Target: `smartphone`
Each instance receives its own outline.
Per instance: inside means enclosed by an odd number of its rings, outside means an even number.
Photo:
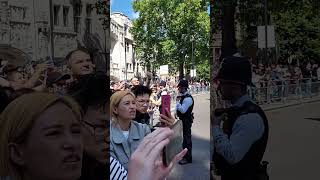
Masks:
[[[163,163],[165,166],[169,166],[170,163],[176,155],[182,151],[183,135],[183,128],[182,121],[180,120],[178,120],[175,124],[170,127],[174,132],[174,133],[168,145],[164,147],[163,151],[163,155],[162,157]]]
[[[169,112],[171,112],[170,107],[170,95],[162,95],[161,98],[161,107],[162,105],[161,110],[161,114],[165,115],[166,113],[165,109],[168,109]]]

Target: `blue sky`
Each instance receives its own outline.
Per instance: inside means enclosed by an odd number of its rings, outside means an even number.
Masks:
[[[121,12],[126,15],[131,19],[134,19],[138,17],[138,14],[133,12],[132,5],[133,4],[131,4],[133,0],[111,0],[111,13],[116,12]]]
[[[138,17],[139,15],[138,13],[134,13],[133,9],[132,8],[132,1],[134,0],[111,0],[111,6],[110,4],[111,8],[110,6],[111,10],[111,13],[116,12],[121,12],[129,17],[130,19],[134,19]],[[208,14],[209,12],[209,7],[208,9]]]

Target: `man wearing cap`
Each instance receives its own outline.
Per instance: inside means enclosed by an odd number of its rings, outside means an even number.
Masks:
[[[179,163],[179,164],[183,165],[185,164],[192,163],[192,148],[191,129],[193,121],[193,115],[192,111],[193,111],[194,102],[193,97],[189,94],[187,90],[188,88],[188,81],[186,80],[181,80],[178,84],[178,90],[181,95],[180,96],[177,100],[176,108],[177,114],[177,115],[181,121],[182,119],[183,127],[183,148],[187,148],[188,150],[187,154],[184,157]]]
[[[268,121],[266,115],[260,107],[252,102],[247,94],[247,86],[252,84],[251,80],[252,78],[251,65],[247,57],[237,57],[231,56],[233,57],[226,57],[222,62],[217,75],[215,79],[219,82],[218,90],[221,94],[223,99],[231,102],[231,107],[223,109],[216,109],[215,114],[211,121],[215,152],[214,150],[213,159],[216,171],[221,176],[221,180],[236,180],[240,179],[245,180],[256,180],[262,171],[263,167],[260,163],[263,157],[268,141]]]
[[[40,78],[45,70],[47,69],[48,65],[44,64],[38,64],[36,67],[35,71],[29,79],[25,78],[22,69],[22,67],[11,64],[8,64],[3,70],[9,83],[9,86],[16,90],[24,88],[28,88],[38,90],[40,91],[43,90],[43,85],[38,85],[37,83]]]

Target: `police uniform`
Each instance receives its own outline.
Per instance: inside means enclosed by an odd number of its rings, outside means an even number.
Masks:
[[[193,121],[193,115],[192,110],[193,112],[194,101],[192,96],[187,92],[183,93],[179,102],[177,102],[176,107],[177,115],[182,122],[183,124],[183,148],[187,148],[188,150],[187,154],[184,156],[183,160],[178,163],[180,164],[184,164],[191,163],[192,161],[192,142],[191,129]],[[188,88],[188,81],[184,80],[181,80],[178,85],[179,88],[179,86]]]
[[[262,166],[261,163],[267,144],[269,131],[268,122],[267,118],[264,112],[257,104],[253,103],[247,94],[245,94],[232,103],[231,107],[223,109],[215,110],[215,116],[217,117],[224,113],[223,127],[215,125],[212,129],[212,133],[214,140],[214,153],[212,158],[217,174],[221,176],[221,180],[258,180],[262,178],[267,178],[266,170],[266,166]],[[251,85],[251,65],[247,58],[241,57],[231,57],[223,60],[216,79],[234,82],[241,82],[247,85]]]

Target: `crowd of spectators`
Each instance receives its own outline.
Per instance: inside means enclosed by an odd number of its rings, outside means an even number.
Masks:
[[[52,62],[41,63],[35,64],[37,63],[32,62],[22,65],[12,64],[9,59],[1,59],[0,78],[0,85],[1,91],[5,92],[10,99],[14,99],[20,93],[25,91],[48,92],[57,94],[62,95],[66,94],[67,89],[74,83],[76,83],[78,78],[83,75],[90,74],[94,72],[95,66],[91,59],[90,54],[85,48],[80,48],[70,52],[66,57],[66,64],[60,67],[54,66]]]
[[[296,65],[273,64],[269,66],[261,64],[256,65],[252,65],[252,79],[254,86],[251,90],[252,97],[255,99],[262,95],[274,97],[286,97],[289,93],[297,95],[300,94],[310,97],[315,93],[319,94],[320,70],[319,64],[313,63],[307,62],[309,63],[304,63],[300,66]]]
[[[115,80],[111,80],[110,85],[110,89],[114,92],[121,90],[129,90],[133,87],[139,85],[144,85],[151,88],[151,89],[155,91],[154,93],[160,95],[164,88],[171,95],[174,100],[177,94],[177,81],[171,79],[167,79],[163,80],[159,79],[151,82],[152,81],[144,81],[143,79],[139,79],[135,77],[128,80],[121,80],[123,81]],[[189,89],[190,93],[195,94],[197,94],[201,92],[207,92],[209,91],[210,83],[207,81],[203,80],[195,81],[191,81],[190,79],[189,84]]]
[[[1,59],[0,76],[0,141],[2,145],[0,149],[0,179],[18,180],[23,179],[41,179],[45,180],[54,179],[79,180],[96,179],[109,179],[125,179],[134,180],[158,178],[163,179],[169,174],[173,167],[184,155],[187,151],[186,149],[177,154],[168,167],[158,163],[162,150],[169,142],[173,132],[170,128],[160,128],[151,133],[149,127],[140,123],[134,125],[145,127],[146,133],[138,140],[125,162],[122,156],[110,156],[113,152],[110,140],[117,135],[109,132],[109,124],[113,125],[116,119],[123,123],[141,121],[141,118],[136,118],[136,111],[141,111],[141,117],[146,111],[145,105],[149,103],[148,99],[143,99],[146,94],[151,95],[151,89],[146,87],[140,91],[135,89],[135,94],[129,93],[131,100],[131,108],[126,110],[123,96],[119,96],[118,103],[112,104],[114,98],[111,98],[111,107],[109,101],[111,93],[108,84],[108,76],[95,68],[92,55],[86,48],[79,48],[69,53],[65,58],[66,66],[56,67],[49,63],[33,63],[20,65],[14,64],[8,59]],[[169,126],[173,121],[172,115],[168,115],[169,120],[162,120]],[[132,79],[132,85],[137,87],[139,83]],[[129,110],[129,119],[124,118],[127,114]],[[142,106],[136,107],[136,102]]]

